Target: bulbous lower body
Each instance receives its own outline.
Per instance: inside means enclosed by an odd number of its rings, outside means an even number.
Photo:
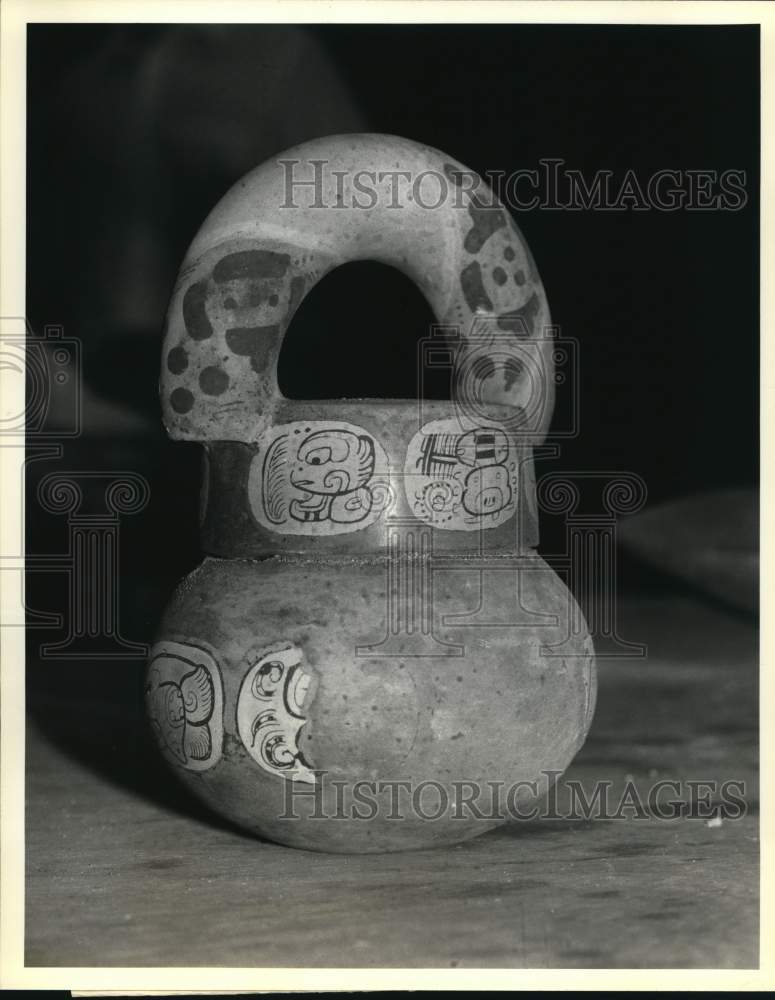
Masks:
[[[593,715],[596,692],[594,652],[583,618],[567,588],[537,555],[483,569],[462,558],[429,569],[419,562],[404,564],[400,572],[384,558],[228,560],[209,558],[182,582],[167,609],[150,657],[145,690],[148,718],[164,757],[188,787],[215,811],[257,835],[295,847],[332,852],[374,852],[424,848],[467,840],[531,809],[582,746]]]

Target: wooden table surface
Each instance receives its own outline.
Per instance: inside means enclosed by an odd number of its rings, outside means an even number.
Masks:
[[[509,825],[455,848],[379,856],[329,856],[297,851],[247,838],[210,816],[170,780],[140,734],[137,691],[142,664],[27,666],[38,678],[28,698],[30,711],[27,751],[26,964],[33,966],[439,967],[754,968],[758,963],[757,633],[752,624],[719,609],[682,599],[630,601],[621,610],[621,635],[649,644],[647,660],[601,660],[598,709],[588,741],[567,774],[590,790],[596,780],[609,779],[614,803],[631,780],[643,799],[658,780],[697,781],[744,781],[746,815],[708,826],[707,818],[547,819]]]

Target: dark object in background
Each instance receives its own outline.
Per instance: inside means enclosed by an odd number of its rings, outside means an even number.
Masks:
[[[652,565],[683,580],[728,605],[755,614],[758,608],[759,546],[759,494],[752,490],[727,490],[694,495],[649,508],[631,517],[623,519],[618,528],[621,545]]]

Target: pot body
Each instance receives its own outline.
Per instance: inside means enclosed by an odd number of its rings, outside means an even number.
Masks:
[[[465,840],[498,826],[511,815],[526,816],[581,747],[591,722],[596,692],[593,647],[579,610],[565,585],[533,552],[517,561],[491,559],[486,566],[463,558],[403,561],[400,566],[383,556],[328,557],[278,556],[260,560],[207,558],[179,587],[167,610],[150,657],[145,691],[149,718],[164,757],[189,789],[217,812],[252,833],[293,847],[330,852],[376,852],[426,848]]]

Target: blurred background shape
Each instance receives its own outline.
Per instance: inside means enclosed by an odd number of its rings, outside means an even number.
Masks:
[[[738,489],[705,492],[656,505],[624,519],[618,524],[618,535],[621,545],[652,566],[729,606],[750,613],[758,611],[759,551],[759,491]]]

